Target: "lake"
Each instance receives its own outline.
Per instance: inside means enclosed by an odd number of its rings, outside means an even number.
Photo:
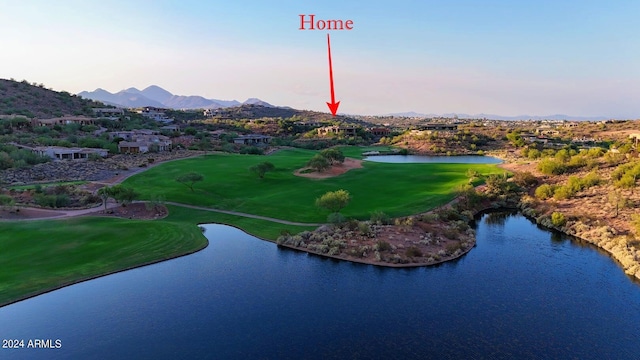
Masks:
[[[360,359],[456,359],[467,358],[516,359],[563,358],[596,359],[637,359],[640,340],[640,286],[630,280],[610,258],[590,246],[540,228],[520,215],[497,213],[482,216],[477,225],[477,247],[459,260],[432,267],[408,269],[382,268],[327,259],[277,247],[225,225],[205,225],[209,246],[196,254],[89,281],[0,308],[0,338],[61,340],[61,349],[0,349],[1,359],[199,359]]]
[[[495,164],[502,163],[502,160],[491,156],[473,156],[469,155],[455,156],[434,156],[412,155],[377,155],[373,156],[368,156],[363,159],[367,161],[389,163],[460,163],[483,164]]]

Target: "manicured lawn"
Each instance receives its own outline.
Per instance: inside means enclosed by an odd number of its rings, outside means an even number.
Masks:
[[[316,180],[294,176],[293,171],[302,167],[314,155],[313,151],[293,149],[281,151],[268,156],[216,154],[162,164],[130,178],[124,183],[140,192],[143,198],[149,199],[159,195],[170,201],[237,211],[300,222],[326,222],[327,212],[315,207],[315,199],[328,191],[344,189],[351,193],[352,201],[343,211],[344,216],[365,219],[374,211],[382,211],[391,216],[403,216],[426,211],[451,200],[456,186],[467,182],[466,170],[473,167],[483,174],[503,172],[493,165],[449,164],[392,164],[364,162],[364,168],[352,170],[338,177]],[[178,175],[192,171],[204,174],[204,181],[196,184],[194,192],[174,180]],[[248,171],[249,167],[263,161],[271,161],[276,167],[276,171],[267,173],[263,180]],[[361,153],[363,148],[344,148],[345,153]]]
[[[265,221],[169,206],[170,215],[163,220],[147,221],[95,217],[27,222],[1,223],[0,242],[0,306],[12,301],[86,279],[133,267],[190,253],[206,247],[207,241],[196,224],[211,222],[228,224],[247,229],[253,235],[274,241],[282,231],[299,232],[311,228],[283,225]]]

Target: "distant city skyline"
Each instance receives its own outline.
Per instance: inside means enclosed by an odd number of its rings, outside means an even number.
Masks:
[[[606,3],[599,1],[473,1],[469,0],[412,2],[407,0],[366,2],[287,0],[270,3],[248,0],[234,2],[218,1],[85,1],[65,0],[58,2],[27,0],[19,2],[0,0],[0,30],[4,35],[0,41],[4,53],[0,61],[0,77],[42,83],[55,90],[76,93],[102,88],[113,93],[131,87],[141,89],[155,84],[178,95],[195,95],[224,100],[258,98],[275,105],[328,112],[329,90],[326,39],[327,31],[300,31],[300,14],[315,14],[316,19],[353,20],[353,30],[330,31],[336,95],[342,113],[377,115],[406,112],[435,113],[499,114],[504,116],[560,114],[640,119],[640,44],[636,23],[640,2],[623,0]]]

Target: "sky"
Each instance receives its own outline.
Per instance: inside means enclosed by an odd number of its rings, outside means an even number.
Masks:
[[[604,116],[614,118],[640,118],[640,31],[637,24],[640,2],[636,0],[475,0],[397,0],[391,1],[311,0],[214,0],[194,1],[142,0],[76,1],[0,0],[0,78],[37,82],[55,90],[75,93],[103,88],[113,93],[132,86],[140,89],[156,84],[177,95],[195,95],[225,100],[256,97],[275,105],[329,112],[325,102],[330,101],[326,34],[330,33],[336,100],[341,102],[339,113],[374,115],[413,111],[421,113],[494,114],[506,116],[565,114],[575,116]],[[353,20],[353,30],[299,30],[301,15],[315,15],[316,20]]]

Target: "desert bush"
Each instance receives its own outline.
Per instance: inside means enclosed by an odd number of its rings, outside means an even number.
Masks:
[[[439,218],[438,214],[434,213],[429,213],[422,215],[420,219],[421,221],[429,223],[432,223],[438,220]]]
[[[451,228],[447,228],[442,231],[442,234],[447,238],[452,240],[456,240],[459,238],[460,234],[456,229]]]
[[[391,245],[387,242],[383,240],[378,240],[374,246],[374,250],[380,251],[380,252],[384,251],[388,251],[392,249]]]
[[[405,255],[409,257],[422,257],[423,255],[420,249],[414,246],[410,246],[412,247],[407,248],[405,252]]]
[[[462,248],[462,246],[460,242],[453,242],[455,243],[451,243],[446,246],[446,252],[449,254],[454,254],[454,253]]]
[[[538,170],[542,173],[548,175],[558,175],[563,174],[567,171],[567,167],[562,163],[558,161],[549,159],[542,159],[538,164]]]
[[[566,219],[564,215],[560,212],[553,212],[551,215],[551,222],[554,226],[558,227],[562,226],[566,223]]]
[[[528,172],[516,172],[513,177],[513,181],[519,186],[528,188],[529,187],[536,185],[538,183],[538,179],[532,173]]]
[[[328,215],[327,220],[327,222],[335,225],[339,225],[345,222],[346,218],[341,214],[337,212],[336,212]]]
[[[634,214],[632,215],[631,216],[631,223],[635,232],[636,236],[640,236],[640,214]]]
[[[374,224],[381,225],[388,225],[392,223],[392,221],[390,217],[383,212],[381,211],[373,211],[375,212],[371,213],[370,222]]]
[[[545,200],[550,198],[553,197],[555,190],[555,186],[547,184],[541,184],[535,191],[535,197],[542,200]]]

